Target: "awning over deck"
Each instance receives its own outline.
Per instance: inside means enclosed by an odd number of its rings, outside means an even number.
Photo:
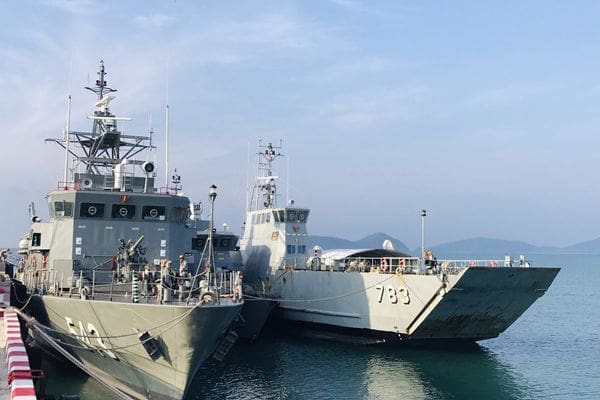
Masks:
[[[349,257],[356,258],[369,258],[392,257],[411,257],[410,255],[400,252],[383,249],[333,249],[329,250],[324,250],[321,256],[322,260],[333,262],[343,260]]]

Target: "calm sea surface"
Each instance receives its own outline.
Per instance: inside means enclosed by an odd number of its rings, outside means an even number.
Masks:
[[[500,337],[465,348],[419,349],[403,349],[387,347],[362,347],[269,334],[253,344],[237,343],[223,363],[211,362],[204,365],[194,383],[196,391],[189,399],[523,399],[600,399],[600,256],[562,255],[556,256],[530,256],[535,265],[563,267],[549,291]],[[44,368],[48,377],[47,394],[79,394],[82,400],[114,399],[113,394],[69,365],[54,360],[44,360]]]

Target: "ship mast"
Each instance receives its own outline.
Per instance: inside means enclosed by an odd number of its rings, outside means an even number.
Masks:
[[[104,62],[100,61],[98,76],[94,87],[84,87],[96,95],[95,110],[92,116],[87,117],[93,121],[92,132],[70,131],[70,96],[66,132],[63,138],[57,139],[45,139],[56,143],[65,149],[65,163],[68,163],[68,155],[72,155],[77,164],[85,168],[85,173],[89,175],[98,175],[111,176],[118,173],[119,168],[128,162],[138,164],[133,158],[142,151],[154,148],[148,136],[125,135],[118,129],[117,122],[131,120],[127,117],[117,117],[109,111],[109,103],[117,97],[109,95],[117,91],[107,85]],[[67,177],[67,170],[64,175]]]
[[[72,97],[70,92],[68,98],[67,117],[67,121],[66,128],[64,134],[65,159],[64,172],[64,186],[68,186],[68,172],[69,154],[70,150],[69,141],[70,128],[71,116],[71,109]]]
[[[98,95],[98,101],[102,100],[106,94],[118,91],[115,89],[109,88],[105,79],[106,74],[103,60],[100,60],[100,69],[98,73],[99,78],[96,82],[96,87],[85,87],[85,89],[92,91]],[[108,110],[106,107],[106,111]]]
[[[275,181],[279,176],[273,176],[272,163],[278,158],[284,156],[278,150],[282,148],[282,139],[279,146],[275,146],[270,142],[264,146],[261,141],[263,140],[259,139],[259,145],[257,175],[257,180],[252,190],[252,197],[249,206],[249,210],[257,210],[263,208],[277,208],[277,190]],[[259,203],[261,196],[263,198],[262,208]]]

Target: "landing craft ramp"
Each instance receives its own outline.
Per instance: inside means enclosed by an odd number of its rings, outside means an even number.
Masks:
[[[463,339],[478,340],[494,338],[504,331],[540,297],[544,294],[560,270],[560,268],[541,268],[469,267],[462,272],[456,282],[432,300],[416,321],[409,328],[410,339],[449,339],[458,340]]]

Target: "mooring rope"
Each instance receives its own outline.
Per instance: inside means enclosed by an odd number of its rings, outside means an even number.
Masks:
[[[133,397],[126,394],[104,379],[99,375],[84,365],[83,363],[73,356],[67,351],[49,335],[39,328],[39,324],[32,318],[28,316],[20,310],[16,310],[18,314],[29,323],[32,328],[51,346],[57,351],[91,377],[95,379],[106,387],[120,398],[126,400],[133,400]],[[140,398],[144,398],[144,396],[138,393],[137,394]]]

